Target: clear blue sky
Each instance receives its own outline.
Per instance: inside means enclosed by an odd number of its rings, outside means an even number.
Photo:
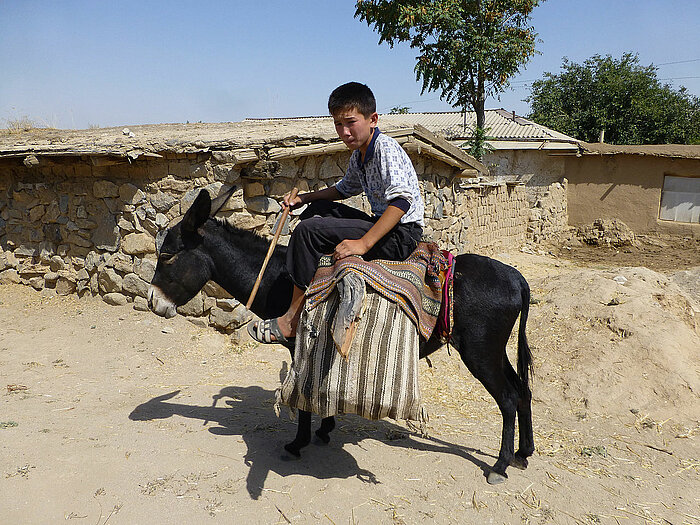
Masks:
[[[409,106],[412,111],[443,111],[452,109],[433,92],[422,95],[413,71],[415,53],[407,46],[392,48],[377,45],[378,36],[364,23],[354,18],[354,0],[324,0],[268,1],[264,0],[200,1],[0,0],[0,127],[8,120],[27,116],[39,124],[63,128],[84,128],[90,125],[111,126],[190,121],[219,122],[240,120],[249,117],[325,115],[327,96],[334,87],[351,79],[367,83],[376,92],[379,112],[388,112],[392,106]],[[546,71],[558,73],[564,55],[577,63],[595,54],[611,54],[618,57],[625,51],[638,52],[642,65],[659,64],[658,76],[676,87],[683,85],[700,97],[700,2],[669,0],[548,0],[533,12],[533,23],[542,41],[538,46],[540,52],[513,81],[513,89],[486,103],[488,108],[502,107],[526,116],[529,83]]]

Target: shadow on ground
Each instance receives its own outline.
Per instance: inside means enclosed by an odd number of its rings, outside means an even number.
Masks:
[[[296,424],[286,418],[276,418],[269,401],[274,398],[274,392],[255,386],[243,387],[226,387],[213,397],[212,406],[200,406],[170,402],[179,394],[179,390],[154,398],[136,407],[128,417],[134,421],[148,421],[176,416],[202,420],[204,424],[215,423],[219,426],[209,427],[209,432],[222,436],[240,436],[248,447],[244,460],[250,469],[246,481],[248,491],[252,499],[259,499],[269,472],[273,471],[283,477],[295,474],[307,475],[322,479],[355,477],[367,483],[381,483],[373,472],[360,468],[354,457],[343,448],[344,444],[358,444],[365,439],[375,439],[390,445],[418,451],[455,454],[481,468],[485,476],[489,473],[489,465],[471,454],[493,457],[478,450],[457,445],[435,438],[419,438],[402,427],[387,421],[371,421],[355,416],[342,416],[342,420],[331,436],[331,445],[325,446],[311,445],[303,450],[301,460],[290,459],[283,450],[282,444],[293,439],[296,432]],[[226,406],[218,406],[223,399]]]

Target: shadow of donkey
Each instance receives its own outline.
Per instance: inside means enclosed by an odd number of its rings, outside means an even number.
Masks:
[[[380,483],[375,474],[368,470],[360,468],[353,456],[341,447],[344,443],[358,444],[366,438],[379,440],[386,444],[420,451],[450,453],[464,458],[481,468],[485,476],[490,471],[488,464],[475,457],[471,453],[493,457],[478,450],[452,444],[433,437],[419,440],[405,428],[385,420],[371,421],[355,416],[342,416],[344,422],[334,435],[336,442],[340,442],[340,446],[326,446],[322,452],[312,449],[303,461],[278,452],[282,447],[282,439],[277,447],[271,446],[270,432],[288,429],[290,434],[294,432],[294,423],[286,418],[278,418],[269,407],[274,392],[257,386],[241,387],[224,387],[213,399],[212,406],[200,406],[170,402],[179,394],[178,390],[154,398],[136,407],[128,417],[134,421],[148,421],[176,416],[202,420],[204,424],[213,423],[217,425],[209,428],[209,432],[222,436],[240,436],[248,448],[243,460],[249,469],[246,481],[247,491],[252,499],[258,499],[262,493],[268,473],[272,471],[283,477],[295,474],[309,475],[321,479],[356,477],[366,483]],[[226,407],[216,406],[225,398]]]

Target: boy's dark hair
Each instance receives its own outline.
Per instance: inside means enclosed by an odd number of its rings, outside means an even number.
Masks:
[[[328,108],[331,115],[335,115],[337,112],[348,109],[353,108],[360,112],[365,118],[369,118],[372,114],[376,112],[376,100],[370,88],[366,85],[356,82],[350,82],[337,87],[331,94],[328,101]]]

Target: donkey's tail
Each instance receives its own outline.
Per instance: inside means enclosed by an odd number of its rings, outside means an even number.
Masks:
[[[529,312],[530,298],[530,291],[529,286],[523,277],[521,293],[522,301],[520,316],[518,339],[517,368],[518,375],[522,382],[522,386],[525,390],[529,389],[529,379],[532,374],[532,355],[528,344],[526,332],[526,325]]]

